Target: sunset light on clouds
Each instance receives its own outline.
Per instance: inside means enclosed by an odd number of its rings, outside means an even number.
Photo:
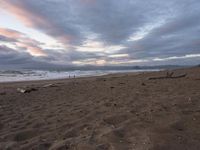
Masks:
[[[200,66],[200,0],[0,0],[0,150],[107,150],[200,150]]]
[[[161,65],[165,64],[188,65],[194,65],[199,63],[200,57],[200,40],[199,36],[200,30],[200,2],[197,0],[171,0],[167,1],[161,0],[152,0],[154,1],[140,0],[82,0],[13,0],[0,0],[0,66],[9,66],[19,64],[18,60],[23,66],[27,63],[30,68],[36,64],[44,64],[48,66],[55,65],[95,65],[99,66],[106,65]]]

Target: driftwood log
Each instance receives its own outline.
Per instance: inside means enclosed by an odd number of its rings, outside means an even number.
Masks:
[[[163,79],[173,79],[182,78],[187,76],[187,74],[185,74],[173,76],[174,72],[169,73],[168,71],[166,75],[167,76],[155,77],[150,77],[149,80]]]

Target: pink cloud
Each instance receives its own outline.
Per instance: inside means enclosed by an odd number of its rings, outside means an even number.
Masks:
[[[20,32],[10,29],[2,28],[0,28],[0,35],[5,37],[8,38],[12,39],[14,40],[10,43],[12,43],[18,47],[19,48],[17,49],[22,48],[28,51],[31,55],[36,56],[47,56],[46,52],[41,48],[39,46],[41,43],[28,37],[24,34]]]
[[[0,35],[3,35],[9,38],[20,38],[21,37],[25,35],[17,31],[5,28],[0,28]]]
[[[31,12],[24,4],[23,1],[20,1],[16,0],[18,1],[14,0],[16,1],[10,0],[5,0],[7,1],[2,1],[1,3],[4,9],[5,9],[12,13],[12,15],[14,15],[17,19],[21,20],[24,24],[30,27],[34,27],[36,24],[45,25],[43,26],[48,26],[48,24],[45,18],[43,18],[40,16],[36,14],[32,13]]]
[[[5,9],[5,10],[9,12],[19,20],[29,27],[38,29],[51,36],[54,38],[55,38],[62,43],[66,44],[67,43],[71,43],[74,39],[75,41],[75,37],[72,35],[64,33],[60,27],[55,24],[52,20],[50,20],[46,17],[38,13],[38,12],[34,10],[33,11],[31,7],[26,5],[24,1],[16,0],[8,0],[4,1],[1,1],[0,4],[2,5],[1,7]]]
[[[18,48],[22,48],[26,50],[27,50],[27,52],[34,56],[47,56],[47,55],[44,51],[43,49],[36,45],[34,45],[31,43],[17,42],[16,41],[16,45]]]

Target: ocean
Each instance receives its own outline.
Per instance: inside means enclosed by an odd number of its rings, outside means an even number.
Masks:
[[[99,76],[103,75],[119,73],[132,72],[137,72],[156,71],[160,71],[157,69],[149,69],[141,70],[143,69],[138,69],[136,70],[96,70],[84,71],[80,70],[70,71],[57,71],[39,70],[0,70],[0,82],[8,82],[27,81],[41,80],[56,79],[63,79],[68,78],[81,77]]]

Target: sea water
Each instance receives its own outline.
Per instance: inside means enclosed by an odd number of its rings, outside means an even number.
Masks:
[[[130,72],[135,72],[154,71],[158,71],[158,69],[153,69],[147,70],[149,69],[142,70],[136,69],[138,70],[96,70],[84,71],[80,70],[68,71],[57,71],[39,70],[0,70],[0,82],[6,82],[25,81],[42,80],[57,79],[61,79],[79,77],[83,77],[98,76],[110,74]]]

